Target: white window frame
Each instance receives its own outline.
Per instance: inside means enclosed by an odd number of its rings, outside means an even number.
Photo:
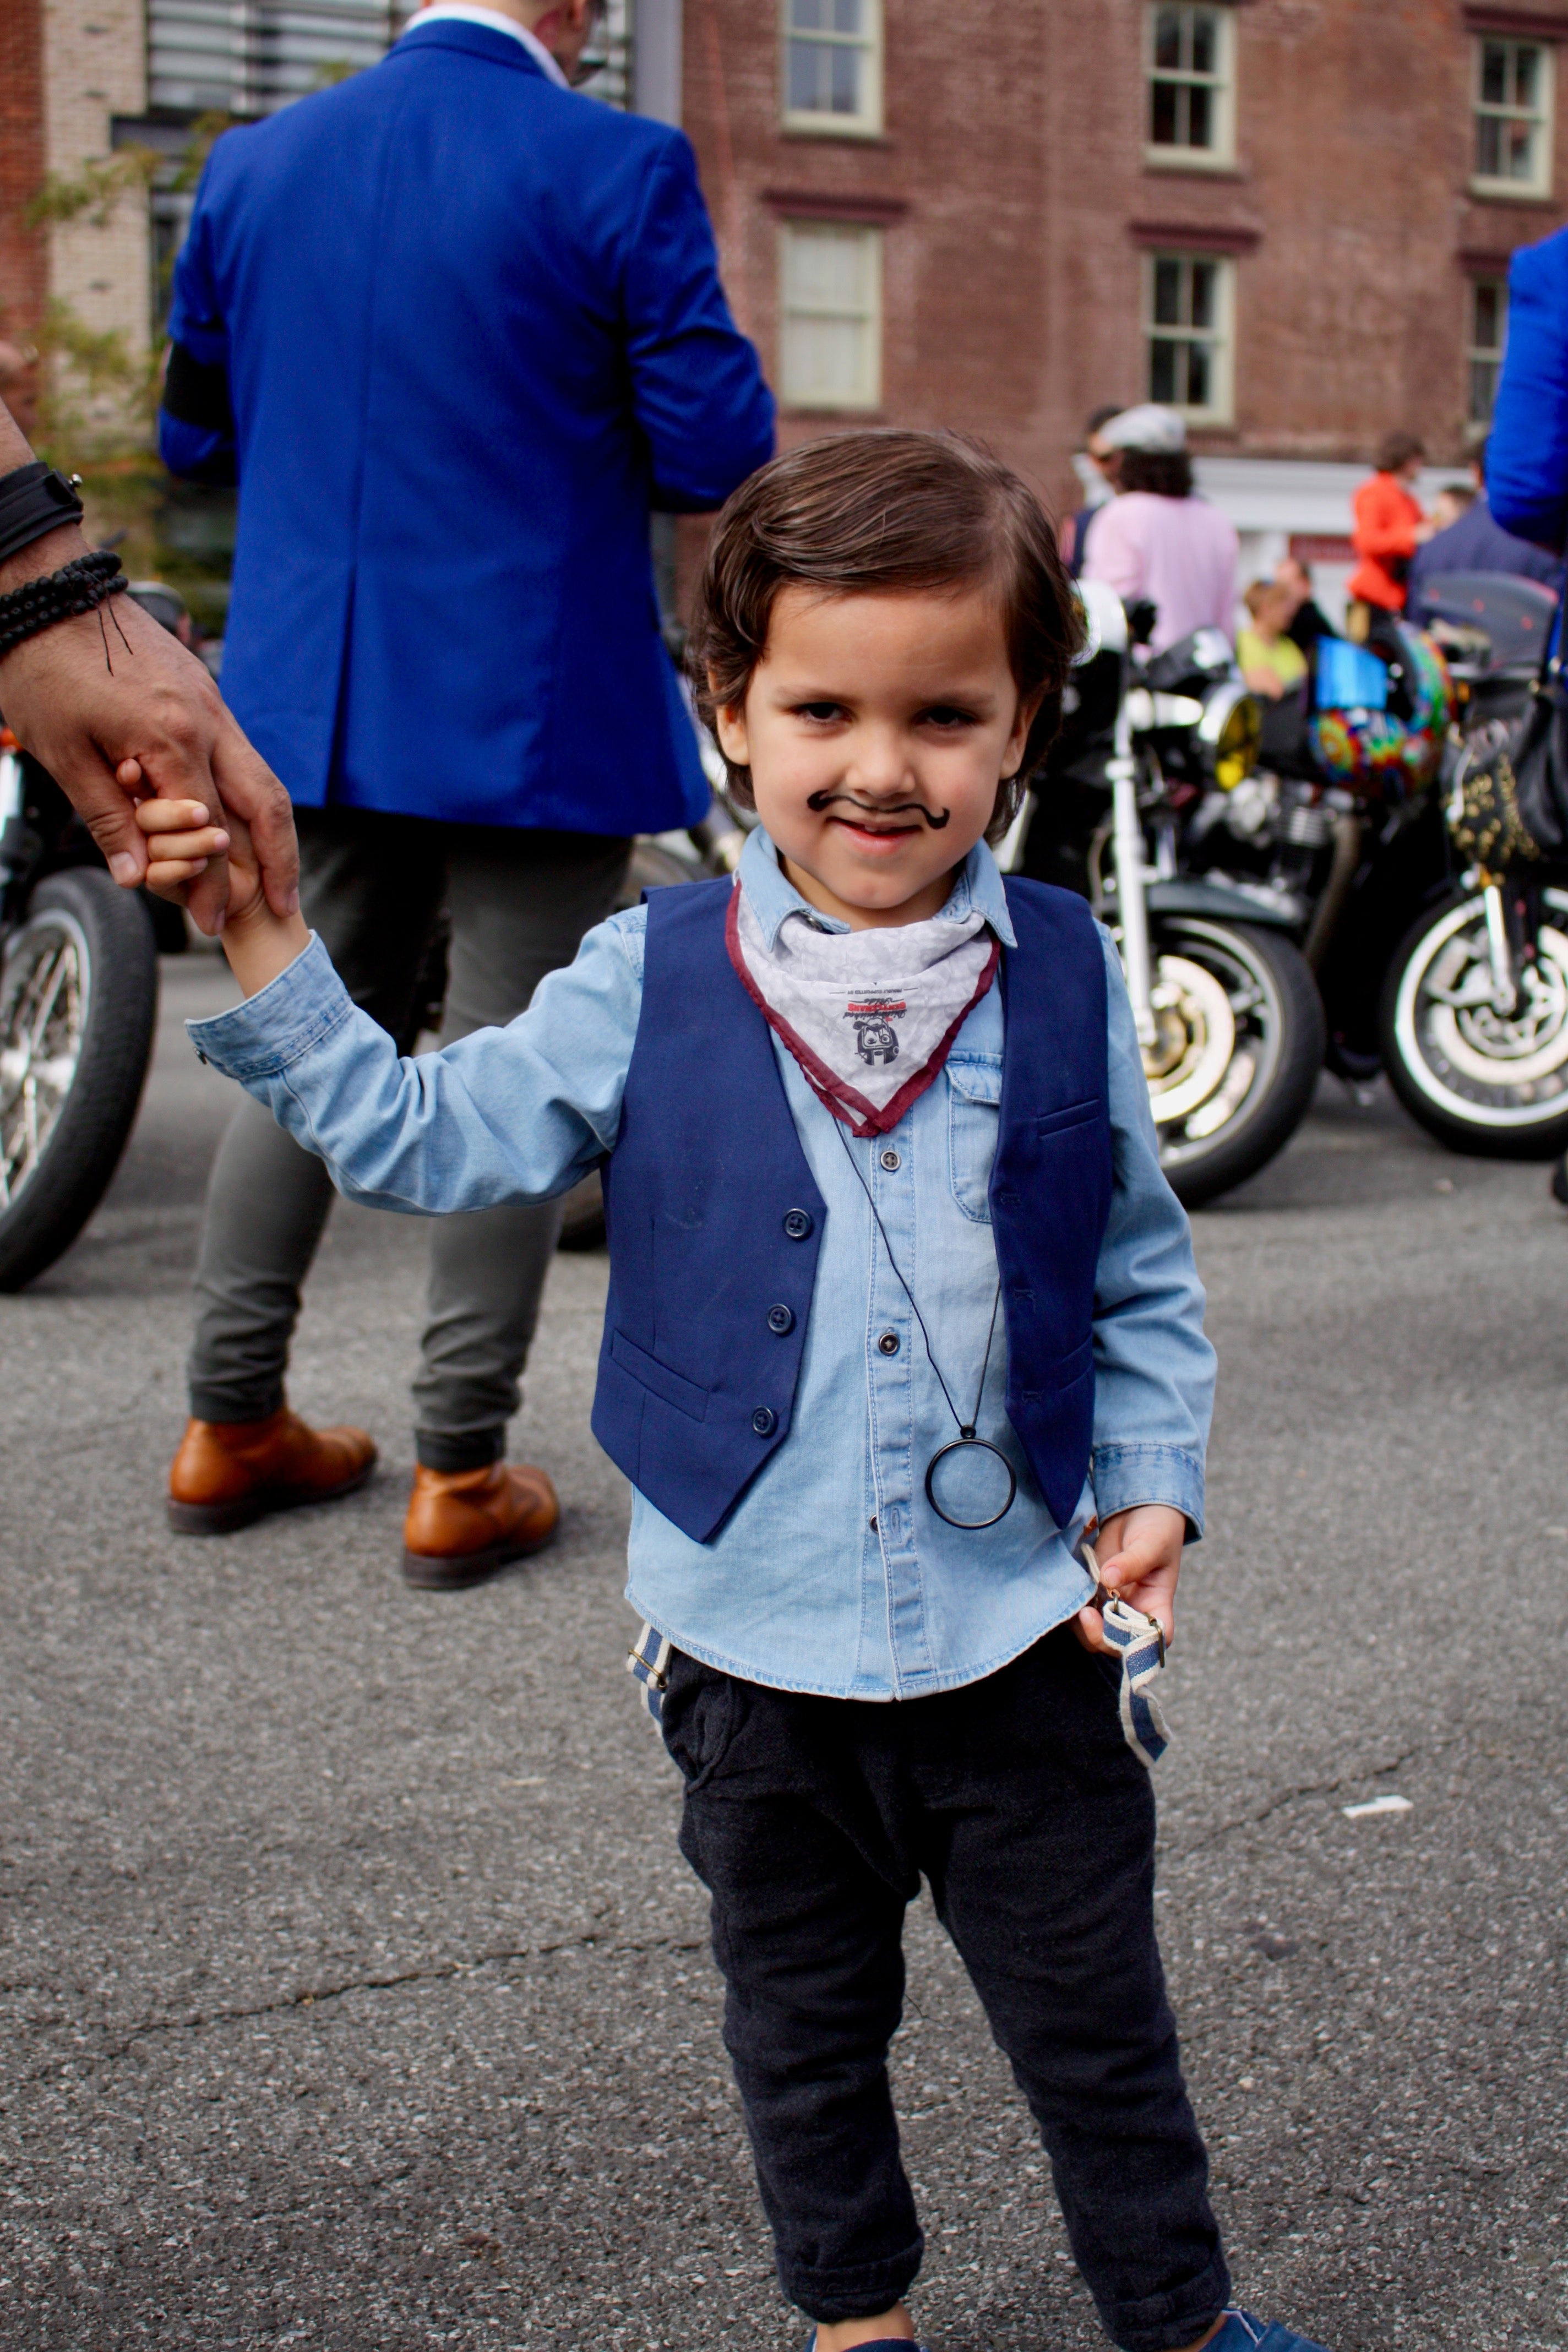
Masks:
[[[878,411],[882,404],[882,334],[883,231],[881,227],[856,222],[817,218],[796,218],[779,223],[778,271],[779,300],[778,380],[781,406],[795,412],[836,414]],[[869,258],[868,278],[869,299],[864,310],[812,310],[790,300],[791,240],[816,234],[860,239]],[[791,373],[790,320],[812,316],[855,320],[864,325],[867,362],[858,392],[847,396],[811,389]]]
[[[1210,401],[1205,404],[1171,402],[1191,425],[1226,426],[1234,420],[1234,364],[1236,302],[1236,263],[1232,257],[1222,254],[1163,249],[1144,254],[1142,278],[1142,334],[1149,399],[1161,397],[1153,391],[1152,360],[1157,341],[1206,342],[1211,350]],[[1154,318],[1156,273],[1161,263],[1175,262],[1185,269],[1204,266],[1215,269],[1215,317],[1211,327],[1196,329],[1157,324]]]
[[[859,0],[863,19],[863,31],[853,35],[798,28],[791,25],[795,0],[780,0],[780,99],[783,128],[791,132],[820,137],[879,138],[883,130],[883,23],[881,0]],[[822,47],[857,49],[862,57],[861,89],[866,104],[857,115],[790,108],[790,46],[795,38]]]
[[[1472,442],[1483,439],[1490,430],[1491,415],[1508,335],[1509,290],[1506,278],[1486,277],[1470,279],[1466,288],[1466,336],[1465,340],[1467,436]],[[1500,299],[1498,308],[1500,338],[1495,345],[1484,345],[1479,341],[1477,326],[1478,297],[1483,289],[1492,289]],[[1484,366],[1492,369],[1492,395],[1482,416],[1476,413],[1477,370]]]
[[[1142,98],[1144,112],[1144,163],[1154,169],[1199,172],[1233,169],[1235,163],[1236,85],[1237,47],[1235,9],[1230,0],[1146,0],[1144,14],[1144,69]],[[1173,82],[1181,88],[1203,87],[1211,90],[1213,143],[1207,147],[1156,143],[1152,137],[1153,89],[1156,82]],[[1188,68],[1158,68],[1154,58],[1158,19],[1173,5],[1182,17],[1190,40],[1191,19],[1202,14],[1215,20],[1217,64],[1214,74],[1200,74]]]
[[[1474,194],[1516,202],[1550,200],[1552,192],[1557,47],[1552,41],[1482,33],[1472,37],[1471,152],[1477,153],[1481,121],[1525,122],[1534,127],[1533,153],[1535,169],[1528,180],[1472,172],[1468,185]],[[1539,58],[1538,103],[1532,108],[1486,100],[1481,96],[1487,50],[1500,48],[1509,54],[1510,73],[1518,53],[1531,49]]]

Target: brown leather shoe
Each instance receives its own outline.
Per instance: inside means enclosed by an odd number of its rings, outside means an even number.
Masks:
[[[263,1420],[224,1423],[191,1419],[170,1471],[168,1516],[174,1531],[195,1535],[216,1535],[238,1529],[270,1513],[305,1504],[325,1502],[351,1493],[364,1483],[376,1461],[376,1446],[367,1433],[349,1426],[315,1431],[287,1406]]]
[[[444,1474],[418,1465],[405,1521],[404,1570],[408,1582],[425,1589],[458,1590],[481,1582],[507,1563],[539,1549],[554,1536],[560,1507],[551,1478],[539,1467],[495,1463],[478,1470]]]

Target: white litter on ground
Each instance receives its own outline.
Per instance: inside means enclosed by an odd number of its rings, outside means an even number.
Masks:
[[[1387,1793],[1342,1807],[1342,1813],[1348,1819],[1356,1819],[1373,1815],[1402,1812],[1412,1809],[1412,1801],[1399,1794]]]

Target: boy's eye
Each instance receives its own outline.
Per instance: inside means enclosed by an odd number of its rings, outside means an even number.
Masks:
[[[795,715],[815,722],[827,723],[846,716],[844,706],[829,700],[818,700],[795,705]]]
[[[921,714],[921,723],[936,727],[942,730],[952,730],[976,723],[973,712],[952,706],[939,705],[930,707]]]

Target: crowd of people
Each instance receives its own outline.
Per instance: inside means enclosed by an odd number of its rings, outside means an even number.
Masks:
[[[1281,557],[1271,576],[1238,583],[1238,536],[1218,506],[1204,499],[1197,487],[1181,415],[1153,403],[1127,407],[1100,406],[1087,420],[1082,454],[1090,493],[1060,529],[1062,553],[1074,577],[1104,582],[1131,605],[1146,600],[1158,608],[1150,646],[1156,653],[1200,627],[1217,627],[1234,639],[1239,666],[1251,690],[1272,702],[1298,694],[1307,684],[1312,644],[1337,632],[1316,601],[1310,568],[1293,552]],[[1415,493],[1427,454],[1418,436],[1401,431],[1386,436],[1369,476],[1352,496],[1351,541],[1358,562],[1347,583],[1343,635],[1364,644],[1379,612],[1426,618],[1426,593],[1432,583],[1456,574],[1495,573],[1533,581],[1556,593],[1564,573],[1562,556],[1502,527],[1488,501],[1485,445],[1471,458],[1468,477],[1444,483],[1426,511]]]

